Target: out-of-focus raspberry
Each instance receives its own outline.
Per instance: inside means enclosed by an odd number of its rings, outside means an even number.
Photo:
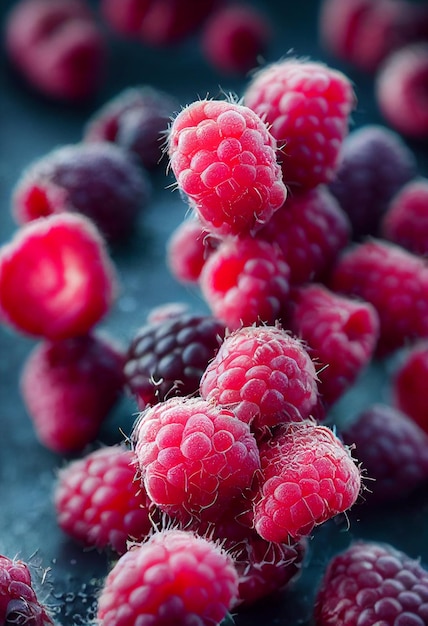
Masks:
[[[256,73],[244,92],[243,100],[246,106],[255,111],[268,125],[270,131],[277,141],[277,156],[282,165],[283,179],[287,185],[301,189],[311,188],[331,180],[338,165],[339,152],[343,139],[347,135],[350,115],[355,105],[355,96],[351,81],[341,72],[321,63],[291,58],[286,59],[262,68]]]
[[[419,425],[424,431],[428,433],[428,400],[426,392],[426,385],[428,374],[428,341],[424,340],[418,340],[402,351],[400,363],[396,367],[392,375],[391,388],[393,400],[395,405]]]
[[[220,240],[214,236],[196,219],[188,219],[182,221],[171,234],[168,240],[166,253],[167,257],[168,266],[172,274],[179,282],[186,283],[197,283],[199,279],[202,269],[209,255],[215,250],[218,245]]]

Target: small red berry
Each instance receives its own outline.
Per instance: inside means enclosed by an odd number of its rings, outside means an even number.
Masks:
[[[173,275],[179,282],[186,283],[197,283],[206,260],[219,244],[220,240],[210,234],[210,232],[196,219],[188,219],[181,222],[171,235],[167,243],[167,251],[166,251],[168,267]]]
[[[392,375],[392,393],[394,404],[407,415],[426,432],[428,433],[428,398],[426,392],[426,384],[428,373],[428,342],[425,340],[419,340],[410,345],[401,355],[401,359]]]

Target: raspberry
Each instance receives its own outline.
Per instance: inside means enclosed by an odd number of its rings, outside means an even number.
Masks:
[[[314,613],[316,626],[328,626],[341,623],[350,626],[366,624],[381,624],[387,626],[410,625],[421,625],[426,623],[428,608],[428,574],[417,560],[387,544],[371,542],[357,541],[331,559],[321,581],[317,594]]]
[[[329,188],[351,221],[353,238],[357,240],[362,239],[366,234],[377,235],[381,217],[386,211],[393,196],[407,183],[416,176],[417,168],[415,156],[398,133],[380,125],[365,125],[354,131],[344,140],[341,151],[341,162]]]
[[[94,221],[105,237],[112,242],[119,241],[130,235],[134,228],[138,216],[149,199],[151,188],[148,178],[135,161],[125,150],[111,143],[99,142],[91,145],[85,143],[64,146],[57,148],[35,161],[26,168],[17,183],[13,192],[12,209],[16,221],[21,224],[37,218],[66,211],[82,214]]]
[[[263,228],[257,233],[255,237],[277,244],[290,268],[290,283],[297,284],[323,279],[329,272],[341,250],[349,243],[351,232],[349,220],[334,197],[325,186],[320,185],[315,188],[299,194],[289,195],[284,207],[277,211]]]
[[[409,495],[416,489],[428,481],[428,434],[423,431],[407,416],[396,408],[383,404],[375,404],[370,406],[358,415],[351,424],[342,429],[341,436],[345,444],[355,446],[355,452],[367,477],[373,481],[368,486],[364,496],[367,502],[377,505],[387,502],[394,502]]]
[[[151,518],[153,507],[136,476],[136,466],[135,453],[121,446],[108,446],[93,451],[71,462],[59,471],[54,491],[54,504],[58,523],[61,529],[75,540],[87,546],[103,549],[110,548],[120,555],[126,551],[128,541],[142,541],[152,529]]]
[[[103,34],[86,3],[76,0],[22,0],[17,2],[8,15],[5,27],[5,40],[6,50],[11,62],[30,85],[39,92],[49,97],[65,101],[78,102],[91,98],[98,92],[104,79],[107,62],[107,49]]]
[[[300,188],[311,188],[331,180],[338,165],[338,159],[341,144],[348,131],[349,116],[356,102],[351,82],[344,74],[321,63],[289,58],[260,69],[254,76],[244,92],[244,104],[255,111],[267,123],[278,144],[278,158],[282,163],[283,179],[286,184]]]
[[[232,330],[258,322],[273,324],[279,316],[281,309],[289,294],[289,268],[277,246],[273,244],[247,236],[239,238],[230,238],[219,244],[216,250],[209,255],[200,274],[199,283],[204,298],[214,315],[220,319]]]
[[[426,95],[428,80],[428,42],[417,42],[400,48],[389,56],[378,72],[375,87],[375,94],[378,106],[385,120],[398,132],[408,137],[422,140],[428,138],[428,108],[426,104]]]
[[[225,617],[237,593],[238,577],[230,557],[212,542],[188,532],[177,530],[157,532],[146,542],[131,549],[119,559],[107,576],[99,598],[97,620],[100,626],[131,626],[138,624],[186,626],[192,624],[203,626],[217,626]]]
[[[28,566],[24,561],[16,559],[10,559],[6,556],[0,555],[0,623],[6,626],[17,624],[27,624],[30,626],[38,626],[53,625],[53,621],[49,615],[46,609],[39,601],[33,587],[30,570]]]
[[[22,333],[56,340],[85,334],[107,313],[116,295],[116,269],[105,248],[104,241],[90,220],[82,216],[66,213],[38,219],[20,228],[11,241],[0,249],[0,307],[2,320]]]
[[[428,336],[428,271],[424,259],[413,254],[394,244],[373,238],[369,241],[355,245],[343,253],[332,273],[331,287],[334,291],[365,300],[374,306],[379,316],[380,326],[380,333],[377,349],[377,355],[385,355],[398,348],[407,341]]]
[[[428,434],[428,404],[426,392],[426,382],[428,374],[428,342],[424,340],[420,340],[413,343],[401,356],[401,360],[392,375],[392,394],[395,405],[406,414]]]
[[[138,330],[128,347],[124,371],[127,387],[136,400],[140,409],[164,400],[172,396],[185,396],[194,394],[198,391],[200,379],[210,361],[218,350],[224,336],[225,328],[221,322],[210,316],[193,314],[185,311],[170,318],[147,323]]]
[[[276,160],[276,142],[259,116],[247,107],[230,102],[211,100],[202,100],[190,104],[178,114],[171,125],[168,141],[168,151],[172,170],[177,180],[178,187],[190,198],[191,205],[200,217],[207,229],[219,235],[248,233],[259,228],[270,219],[275,210],[281,207],[286,198],[286,188],[282,181],[281,170]]]
[[[178,227],[174,230],[167,242],[167,260],[169,268],[172,274],[179,282],[186,283],[197,283],[206,260],[211,253],[218,246],[219,240],[211,235],[201,224],[197,219],[188,219],[181,222]]]
[[[145,488],[152,501],[171,516],[186,520],[190,516],[212,520],[234,499],[250,488],[254,474],[259,467],[260,461],[256,441],[248,426],[235,418],[233,412],[199,398],[192,399],[176,397],[146,409],[137,423],[133,435],[134,445]]]
[[[289,537],[296,539],[310,534],[316,526],[349,509],[355,502],[359,494],[361,485],[360,472],[350,455],[347,449],[329,428],[308,421],[282,425],[272,438],[260,446],[261,472],[259,493],[254,502],[254,519],[255,529],[266,541],[283,542]]]
[[[393,198],[381,222],[380,231],[384,238],[395,243],[416,254],[428,256],[428,179],[420,177],[411,181],[401,188]]]
[[[254,431],[264,430],[283,422],[301,420],[307,417],[317,401],[317,379],[314,365],[303,345],[300,341],[279,328],[266,326],[254,327],[243,328],[226,337],[216,356],[208,366],[201,380],[200,393],[207,401],[231,408],[238,419],[250,424]]]
[[[39,439],[47,448],[59,453],[78,452],[95,439],[104,420],[121,396],[123,385],[123,369],[124,357],[123,352],[109,336],[94,334],[56,341],[42,341],[35,346],[26,360],[20,378],[20,386],[23,399]]]
[[[348,389],[354,384],[361,373],[369,364],[374,354],[379,334],[379,321],[377,313],[373,306],[366,302],[358,301],[332,292],[322,285],[313,283],[301,287],[293,292],[290,307],[289,328],[306,343],[309,354],[317,364],[319,383],[319,389],[324,405],[331,406]]]

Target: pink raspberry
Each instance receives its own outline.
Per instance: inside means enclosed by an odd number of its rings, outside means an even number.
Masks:
[[[340,396],[352,386],[371,361],[375,351],[379,334],[379,320],[377,312],[371,304],[337,294],[320,284],[311,283],[293,291],[290,304],[289,328],[304,341],[311,357],[317,365],[320,395],[324,404],[328,407],[338,400]]]
[[[428,373],[428,342],[425,340],[419,340],[410,345],[401,355],[401,360],[393,372],[391,381],[393,401],[396,406],[407,415],[426,432],[428,433],[428,401],[426,391],[426,384]]]
[[[326,569],[317,592],[314,615],[316,626],[331,626],[335,624],[346,624],[346,626],[359,626],[363,624],[378,624],[383,626],[416,625],[421,626],[426,623],[428,611],[428,572],[421,566],[419,561],[387,544],[371,542],[357,541],[331,559]]]
[[[257,443],[248,426],[236,418],[233,412],[199,398],[186,398],[176,397],[149,408],[142,413],[132,436],[145,488],[152,501],[172,516],[185,520],[192,515],[212,520],[233,500],[251,487],[252,480],[260,465]]]
[[[377,349],[377,355],[384,355],[400,347],[407,341],[428,336],[428,270],[424,259],[413,254],[394,244],[375,238],[369,241],[355,245],[343,253],[332,273],[331,288],[337,292],[362,299],[372,304],[377,311],[380,322],[380,333]]]
[[[33,221],[20,228],[11,241],[0,248],[0,310],[3,321],[22,333],[57,340],[85,334],[108,312],[116,296],[117,282],[116,269],[107,252],[105,244],[99,232],[88,218],[79,215],[62,213]]]
[[[58,453],[78,452],[95,439],[105,418],[121,396],[124,384],[123,367],[125,358],[123,351],[109,336],[92,334],[56,341],[42,341],[35,346],[25,361],[20,378],[20,388],[25,405],[39,439],[46,447]]]
[[[344,74],[321,63],[288,58],[260,69],[246,88],[243,103],[258,114],[268,125],[278,145],[278,158],[281,162],[284,182],[288,185],[300,188],[311,188],[331,180],[338,165],[339,152],[343,140],[348,132],[349,116],[355,104],[355,97],[351,82]]]
[[[408,183],[394,196],[381,222],[380,228],[381,234],[384,238],[397,244],[415,254],[428,256],[428,178],[419,177]]]
[[[47,609],[40,603],[34,590],[29,566],[24,561],[17,559],[11,559],[0,554],[0,622],[3,626],[26,624],[30,626],[53,626],[53,621],[48,613]]]
[[[189,105],[178,114],[171,125],[168,141],[168,151],[172,170],[177,180],[178,187],[189,197],[191,204],[208,230],[220,235],[247,233],[261,227],[286,200],[286,188],[282,180],[281,170],[276,160],[276,142],[263,121],[249,108],[232,102],[211,100],[200,100]]]
[[[289,268],[276,244],[248,237],[228,238],[218,245],[216,250],[210,254],[201,271],[199,282],[202,294],[213,314],[227,325],[230,330],[260,322],[272,324],[278,319],[281,310],[289,295]]]
[[[237,593],[238,577],[231,558],[214,543],[190,532],[178,530],[157,532],[146,542],[132,548],[116,562],[106,579],[99,598],[97,619],[100,626],[133,626],[138,624],[186,626],[192,624],[203,626],[218,626],[226,616]]]
[[[361,484],[360,472],[348,450],[329,428],[308,421],[282,425],[272,438],[260,447],[261,471],[259,492],[254,501],[254,519],[255,529],[266,541],[283,542],[289,537],[296,539],[310,534],[316,526],[349,509],[355,502],[360,492]]]
[[[78,542],[100,549],[111,548],[120,555],[126,551],[128,541],[142,541],[152,529],[151,517],[154,507],[145,493],[136,474],[136,461],[134,452],[122,446],[108,446],[90,452],[83,457],[72,461],[59,471],[54,492],[54,504],[58,523],[61,529]]]
[[[355,453],[361,465],[363,473],[368,479],[363,497],[369,504],[380,505],[386,502],[395,502],[408,496],[419,487],[428,483],[428,434],[407,416],[394,407],[379,403],[372,405],[357,415],[355,419],[341,430],[341,437],[345,444],[355,446]]]
[[[166,252],[168,267],[174,277],[181,283],[197,283],[199,279],[202,269],[207,259],[210,255],[218,246],[220,240],[210,234],[208,230],[197,219],[188,219],[181,222],[172,233],[168,239]]]
[[[211,361],[201,379],[200,393],[208,402],[231,408],[239,419],[249,424],[256,431],[263,431],[283,422],[303,420],[308,417],[317,400],[317,380],[315,367],[303,344],[285,331],[277,327],[257,326],[243,328],[226,337],[215,358]]]

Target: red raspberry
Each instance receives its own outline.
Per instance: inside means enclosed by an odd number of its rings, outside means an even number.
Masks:
[[[6,50],[11,61],[32,87],[47,96],[65,101],[78,102],[93,97],[102,85],[107,63],[107,49],[103,34],[86,3],[79,0],[21,0],[15,4],[6,21],[5,40]]]
[[[349,546],[345,551],[334,556],[329,563],[320,584],[315,601],[315,626],[332,626],[338,624],[349,626],[359,626],[365,624],[392,626],[407,625],[421,626],[426,623],[428,611],[428,572],[421,567],[419,561],[387,544],[382,544],[359,541]]]
[[[276,160],[276,142],[259,116],[247,107],[230,102],[211,100],[201,100],[191,104],[181,111],[173,121],[168,138],[168,149],[172,171],[176,177],[178,186],[191,200],[192,205],[208,229],[219,235],[247,233],[260,227],[270,219],[275,210],[281,207],[286,198],[286,188],[282,181],[281,170]]]
[[[355,104],[355,98],[351,82],[344,74],[321,63],[290,58],[267,66],[259,70],[245,90],[244,97],[245,105],[254,110],[268,125],[278,144],[278,158],[282,163],[283,177],[285,184],[301,188],[311,188],[331,180],[338,165],[338,159],[341,144],[348,131],[349,116]]]
[[[351,231],[349,220],[334,197],[325,186],[320,185],[315,188],[299,194],[289,195],[284,207],[274,213],[271,219],[256,235],[258,239],[262,239],[277,244],[290,268],[290,282],[296,284],[304,283],[311,280],[321,280],[326,276],[333,265],[340,251],[349,243]]]
[[[361,373],[368,366],[374,354],[379,334],[379,318],[372,304],[336,294],[320,284],[309,284],[293,291],[290,306],[289,328],[304,341],[313,360],[317,365],[320,395],[324,404],[328,407],[338,400],[340,396],[354,384]]]
[[[317,401],[317,381],[315,367],[309,355],[300,341],[279,328],[266,326],[243,328],[226,337],[216,356],[208,366],[201,380],[200,389],[201,394],[207,401],[231,408],[239,419],[251,425],[255,431],[263,431],[280,423],[306,419]]]
[[[428,138],[428,108],[426,104],[426,94],[428,82],[428,42],[418,42],[400,48],[388,56],[378,73],[375,86],[375,94],[379,109],[386,120],[394,129],[406,136],[420,140]]]
[[[398,133],[380,125],[365,125],[354,131],[344,140],[341,151],[341,162],[333,180],[330,184],[329,188],[351,221],[353,238],[358,240],[369,234],[376,235],[381,217],[386,211],[392,198],[400,188],[416,176],[417,170],[416,157]]]
[[[153,506],[136,477],[136,461],[134,452],[121,446],[109,446],[92,451],[83,457],[73,461],[59,471],[54,492],[54,504],[58,523],[62,530],[77,541],[99,549],[111,548],[120,555],[126,551],[128,541],[142,541],[152,529],[151,517]]]
[[[172,516],[185,520],[191,515],[212,521],[235,498],[250,488],[254,474],[258,470],[260,462],[257,444],[247,425],[238,420],[232,412],[202,399],[192,399],[176,397],[147,409],[137,422],[133,435],[135,449],[146,490],[153,502]]]
[[[106,238],[112,242],[119,241],[130,235],[134,228],[137,218],[148,201],[151,190],[149,179],[133,158],[123,149],[111,143],[105,142],[98,142],[91,145],[85,143],[64,146],[57,148],[30,164],[23,173],[17,183],[13,192],[12,209],[16,221],[21,224],[37,218],[66,211],[80,213],[93,220]]]
[[[401,411],[385,404],[376,404],[370,406],[362,412],[348,425],[342,429],[341,436],[345,444],[355,446],[355,453],[363,469],[364,474],[370,481],[364,494],[366,502],[378,505],[387,502],[394,502],[407,496],[420,486],[428,482],[428,435]]]
[[[64,213],[36,220],[20,228],[12,240],[0,249],[0,307],[2,320],[22,333],[57,340],[85,334],[107,313],[116,295],[116,269],[105,248],[105,244],[98,231],[86,217]]]
[[[40,441],[48,448],[59,453],[68,453],[80,451],[97,436],[101,425],[120,397],[123,389],[123,370],[124,356],[123,352],[110,337],[103,335],[88,335],[57,341],[46,341],[38,343],[27,358],[22,371],[20,381],[21,392],[28,412]]]
[[[281,309],[289,294],[289,268],[277,246],[273,244],[247,236],[239,238],[230,238],[220,243],[215,251],[210,254],[201,271],[199,282],[203,296],[214,315],[220,319],[232,330],[258,322],[272,324],[278,319]]]
[[[210,234],[202,225],[199,220],[193,219],[188,219],[181,222],[178,227],[174,230],[167,243],[167,262],[170,270],[173,275],[179,282],[186,283],[197,283],[206,260],[213,250],[215,250],[219,243],[218,239]]]
[[[138,330],[128,347],[124,370],[127,387],[136,400],[141,411],[148,405],[155,404],[173,396],[185,396],[195,394],[198,390],[200,380],[208,364],[217,352],[225,333],[225,327],[221,322],[210,316],[193,314],[186,311],[169,318],[147,323]]]
[[[261,467],[260,488],[254,502],[254,519],[255,529],[266,541],[283,542],[289,537],[296,539],[310,534],[316,526],[349,509],[355,502],[360,492],[361,484],[360,472],[350,455],[348,450],[329,428],[308,421],[283,425],[272,438],[263,444],[260,449]]]
[[[382,220],[380,228],[381,233],[384,238],[395,243],[416,254],[428,256],[428,179],[420,177],[406,184],[393,198]]]
[[[0,623],[5,626],[19,625],[38,626],[53,625],[53,621],[49,615],[46,609],[39,601],[33,587],[30,570],[27,564],[21,560],[15,559],[10,559],[6,556],[0,555]]]
[[[170,530],[156,533],[146,542],[132,548],[118,560],[108,575],[99,598],[97,620],[100,626],[131,626],[138,624],[186,626],[192,624],[200,626],[217,626],[225,618],[237,594],[238,578],[231,558],[213,542],[186,531]]]
[[[401,360],[392,375],[392,393],[395,405],[406,414],[428,434],[428,403],[426,391],[426,383],[428,375],[428,342],[424,340],[419,340],[409,347],[401,356]]]
[[[380,323],[380,335],[377,347],[377,355],[383,355],[400,347],[408,340],[413,340],[420,337],[428,337],[428,271],[424,259],[413,254],[394,244],[381,240],[373,239],[364,243],[357,244],[345,251],[337,263],[332,275],[331,288],[335,291],[362,299],[372,304],[378,312]]]

